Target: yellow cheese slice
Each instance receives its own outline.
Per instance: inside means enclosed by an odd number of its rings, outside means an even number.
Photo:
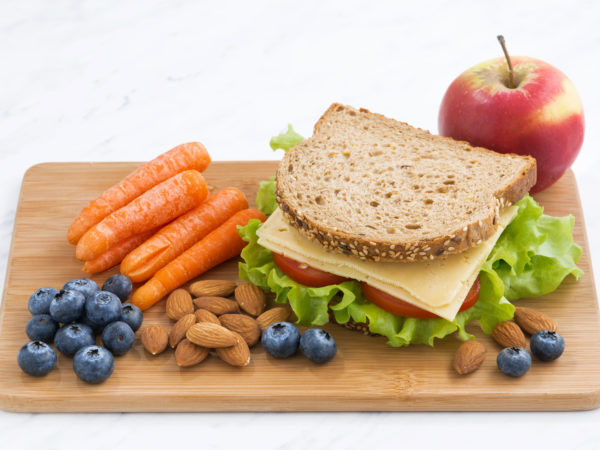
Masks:
[[[504,208],[500,216],[498,229],[492,237],[478,246],[456,255],[452,255],[445,259],[437,259],[429,261],[406,263],[364,261],[351,255],[325,251],[319,243],[307,239],[288,223],[278,208],[258,230],[258,243],[267,249],[324,271],[366,282],[379,289],[405,301],[449,320],[453,320],[484,263],[504,229],[516,215],[517,207]]]

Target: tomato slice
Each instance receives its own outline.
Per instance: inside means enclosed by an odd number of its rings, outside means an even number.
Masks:
[[[363,293],[368,300],[383,309],[393,314],[406,317],[417,318],[440,318],[437,315],[406,302],[365,283],[361,282]],[[479,296],[480,288],[480,278],[478,276],[468,293],[459,310],[463,311],[472,307],[476,302]]]
[[[313,287],[321,287],[341,283],[350,279],[339,276],[317,269],[295,260],[286,257],[280,254],[273,253],[273,261],[282,272],[295,281],[306,286]]]

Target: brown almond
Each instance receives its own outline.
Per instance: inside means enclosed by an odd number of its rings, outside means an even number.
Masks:
[[[526,347],[526,340],[522,331],[516,323],[512,321],[505,321],[500,323],[492,330],[492,338],[503,348],[514,346],[524,348]]]
[[[475,371],[480,367],[484,360],[486,352],[486,348],[481,342],[474,340],[470,340],[463,343],[456,352],[453,363],[453,367],[456,372],[461,375],[467,374]]]
[[[249,347],[251,347],[257,343],[261,334],[261,330],[256,320],[249,316],[242,314],[224,314],[218,318],[222,325],[226,328],[239,334],[246,342]]]
[[[209,348],[217,348],[233,346],[236,342],[236,338],[233,332],[222,326],[207,322],[193,324],[187,331],[186,338],[194,344]]]
[[[236,287],[236,282],[229,280],[203,280],[192,283],[189,287],[190,293],[196,297],[210,296],[226,297],[232,294]]]
[[[193,303],[199,308],[207,310],[218,316],[223,314],[230,313],[238,312],[238,304],[234,301],[226,298],[220,297],[200,297],[195,299],[194,299]]]
[[[196,318],[195,314],[186,314],[174,324],[169,333],[169,344],[171,348],[175,348],[182,339],[184,339],[187,331],[192,325],[196,323]]]
[[[525,307],[516,307],[514,315],[514,321],[520,326],[522,330],[531,335],[532,335],[541,330],[546,330],[557,331],[558,327],[557,323],[547,315],[531,308]]]
[[[243,310],[249,314],[255,316],[259,316],[264,310],[266,306],[266,296],[263,290],[257,286],[250,283],[244,283],[235,288],[235,299]]]
[[[153,355],[157,355],[166,349],[168,342],[169,334],[165,328],[159,325],[154,324],[143,327],[141,331],[141,340],[142,344],[147,351]]]
[[[198,323],[203,322],[208,322],[213,323],[217,325],[221,325],[221,323],[216,315],[209,311],[205,309],[197,309],[195,312],[196,320]]]
[[[275,307],[265,311],[255,319],[263,331],[270,326],[278,322],[287,321],[290,316],[291,312],[289,308],[283,307]]]
[[[241,367],[248,365],[251,359],[249,347],[244,339],[239,334],[232,332],[235,335],[236,341],[235,345],[223,348],[217,348],[216,351],[217,355],[224,361],[232,366]]]
[[[187,314],[194,313],[194,305],[190,293],[183,289],[175,289],[168,297],[166,303],[166,313],[169,318],[176,321]]]
[[[190,367],[198,364],[204,360],[209,354],[209,349],[195,344],[187,339],[183,339],[177,346],[175,353],[175,360],[178,366],[183,367]]]

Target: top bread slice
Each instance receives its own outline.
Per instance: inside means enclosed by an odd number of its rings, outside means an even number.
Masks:
[[[536,182],[536,161],[533,157],[498,153],[463,142],[439,136],[369,111],[333,103],[316,124],[313,136],[288,151],[279,166],[276,178],[277,202],[290,223],[309,239],[318,241],[328,250],[351,254],[366,260],[407,262],[441,258],[464,251],[485,241],[495,232],[500,209],[521,199]]]

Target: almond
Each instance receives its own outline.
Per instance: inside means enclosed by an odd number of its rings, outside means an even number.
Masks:
[[[157,355],[166,349],[168,342],[169,334],[165,328],[160,325],[155,325],[144,326],[141,331],[141,342],[146,350],[153,355]]]
[[[183,367],[190,367],[200,363],[209,355],[209,349],[195,344],[187,339],[183,339],[177,346],[175,353],[175,360],[178,366]]]
[[[251,347],[257,343],[261,334],[261,330],[256,320],[249,316],[242,314],[226,314],[219,317],[221,324],[226,328],[239,334],[246,342],[249,347]]]
[[[290,317],[291,312],[289,308],[283,307],[274,307],[264,312],[256,318],[256,320],[260,327],[262,331],[275,323],[285,321]]]
[[[207,322],[193,324],[187,331],[186,338],[194,344],[209,348],[214,348],[229,347],[236,344],[236,338],[233,332],[222,326]]]
[[[239,334],[232,332],[236,338],[236,342],[234,346],[222,348],[217,348],[216,351],[217,355],[224,361],[229,364],[234,366],[241,367],[248,365],[251,359],[249,347],[244,339]]]
[[[238,304],[234,301],[226,298],[220,297],[198,297],[193,302],[198,308],[205,309],[209,311],[218,316],[224,314],[229,313],[233,313],[238,311]]]
[[[168,297],[166,303],[166,313],[169,318],[176,321],[187,314],[194,313],[194,306],[191,295],[185,289],[175,289]]]
[[[174,324],[169,333],[169,344],[171,348],[175,348],[182,339],[184,339],[187,331],[192,325],[196,323],[196,318],[195,314],[186,314]]]
[[[243,310],[249,314],[255,316],[259,316],[264,310],[266,306],[266,297],[264,291],[258,287],[250,283],[245,283],[238,286],[235,290],[235,299]]]
[[[236,287],[236,282],[229,280],[203,280],[192,283],[189,287],[189,291],[196,297],[211,296],[226,297],[232,294]]]
[[[196,320],[198,323],[203,322],[210,322],[219,325],[221,325],[221,323],[216,315],[209,311],[205,309],[197,309],[195,312]]]
[[[453,368],[458,374],[462,375],[470,373],[478,369],[484,361],[486,350],[485,346],[481,342],[474,340],[470,340],[463,343],[456,352],[453,363]]]
[[[526,340],[522,331],[516,323],[512,321],[505,321],[500,323],[492,330],[492,338],[503,348],[514,346],[524,348],[526,347]]]
[[[542,330],[546,330],[557,331],[558,327],[557,323],[547,315],[531,308],[525,307],[516,307],[514,315],[514,319],[521,328],[522,330],[531,335]]]

